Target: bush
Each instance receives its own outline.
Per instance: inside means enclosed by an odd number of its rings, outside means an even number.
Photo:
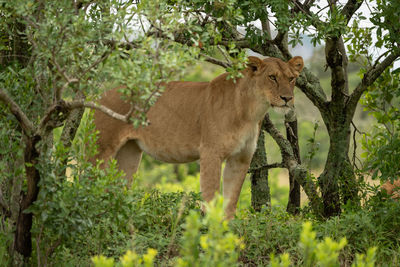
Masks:
[[[131,267],[143,267],[141,266],[147,267],[154,266],[154,259],[157,253],[157,251],[153,249],[148,249],[147,253],[143,255],[139,255],[133,251],[129,250],[125,255],[120,258],[120,263],[116,266]],[[95,267],[110,267],[114,266],[114,259],[112,258],[108,258],[104,256],[96,256],[92,258],[93,264],[94,262]]]
[[[237,264],[239,254],[239,250],[244,248],[241,241],[237,235],[232,232],[228,225],[228,221],[225,220],[223,200],[222,196],[219,196],[206,206],[207,210],[206,214],[203,219],[198,212],[191,212],[187,218],[185,225],[185,231],[182,240],[182,247],[180,257],[177,261],[177,266],[201,266],[205,267],[210,266],[231,266]],[[205,228],[205,233],[200,232]]]
[[[320,242],[316,240],[316,232],[312,231],[312,226],[311,222],[304,222],[299,244],[302,251],[303,261],[301,266],[310,267],[316,266],[325,267],[337,267],[341,266],[339,259],[339,251],[343,249],[346,246],[347,242],[346,238],[342,238],[339,242],[334,241],[329,237],[325,237],[323,241]],[[375,247],[368,250],[366,257],[364,254],[358,254],[355,261],[351,266],[360,267],[368,266],[373,267],[375,263]],[[286,253],[281,255],[279,261],[272,254],[270,266],[277,267],[285,267],[290,265],[290,260],[289,255]]]
[[[300,218],[297,218],[290,215],[281,207],[272,207],[271,212],[266,211],[259,213],[254,213],[248,212],[239,218],[232,221],[231,226],[234,232],[243,239],[245,247],[240,256],[240,260],[245,264],[260,265],[264,265],[268,264],[271,254],[281,254],[285,252],[290,254],[295,259],[300,258],[300,252],[297,245],[299,241],[302,222]]]
[[[370,199],[363,208],[356,210],[345,210],[340,216],[324,221],[313,221],[316,236],[315,240],[321,241],[326,237],[330,237],[334,240],[340,240],[346,237],[347,245],[339,252],[339,261],[341,265],[349,266],[357,261],[357,254],[368,254],[369,248],[376,247],[375,256],[376,262],[384,266],[392,266],[397,264],[400,257],[400,238],[398,234],[400,230],[400,218],[398,214],[400,207],[400,203],[392,200],[384,201],[378,196]],[[268,265],[272,259],[270,255],[277,255],[288,254],[291,261],[294,265],[303,266],[305,258],[303,251],[299,243],[301,239],[301,231],[304,218],[299,216],[294,217],[286,213],[282,208],[278,209],[273,207],[270,213],[246,213],[240,218],[232,221],[231,226],[234,232],[243,239],[245,247],[240,256],[239,260],[246,265]]]

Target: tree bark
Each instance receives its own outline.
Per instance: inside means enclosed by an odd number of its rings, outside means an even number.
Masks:
[[[25,167],[27,182],[27,192],[23,194],[21,203],[17,222],[15,238],[14,243],[16,251],[21,254],[26,258],[30,257],[32,250],[31,230],[32,226],[32,221],[33,215],[29,212],[24,211],[30,207],[32,203],[36,200],[39,192],[39,188],[38,184],[40,180],[40,175],[35,165],[37,164],[40,155],[36,148],[36,144],[41,140],[37,135],[32,137],[26,137],[25,143],[24,154]]]
[[[293,150],[294,156],[299,164],[301,164],[300,154],[299,147],[298,138],[298,134],[297,119],[294,112],[289,112],[285,117],[286,134],[287,138],[291,145]],[[295,180],[293,173],[289,173],[289,182],[290,186],[289,197],[287,207],[287,212],[294,214],[298,214],[300,210],[301,197],[300,186],[297,180]]]
[[[355,205],[359,205],[358,187],[353,168],[351,165],[348,155],[350,143],[350,127],[351,117],[344,106],[341,112],[337,111],[331,113],[337,115],[329,119],[329,122],[326,122],[330,139],[330,145],[324,170],[319,178],[319,182],[324,203],[324,216],[328,217],[332,216],[339,215],[341,211],[340,207],[341,203],[345,204],[350,201]]]
[[[257,148],[253,156],[250,168],[251,176],[251,205],[255,211],[261,211],[263,205],[270,209],[270,190],[268,182],[268,168],[264,167],[267,163],[267,160],[265,148],[265,134],[262,128],[258,139]]]
[[[78,129],[85,110],[84,108],[78,108],[73,110],[69,113],[64,125],[63,131],[62,131],[60,139],[63,144],[63,146],[69,148],[71,145],[73,140],[74,140],[77,130]],[[75,95],[74,100],[80,100],[84,101],[86,98],[82,91],[77,91],[76,96]]]

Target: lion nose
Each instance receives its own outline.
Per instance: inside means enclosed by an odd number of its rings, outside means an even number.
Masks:
[[[280,96],[280,98],[286,102],[286,103],[290,101],[293,97],[291,96]]]

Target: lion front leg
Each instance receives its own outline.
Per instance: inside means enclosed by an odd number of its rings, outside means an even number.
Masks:
[[[236,155],[228,158],[225,167],[223,177],[223,193],[224,199],[227,203],[225,207],[226,219],[232,219],[235,214],[238,201],[243,183],[250,165],[251,159],[251,155]]]

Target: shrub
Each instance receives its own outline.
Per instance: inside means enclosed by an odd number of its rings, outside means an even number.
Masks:
[[[120,258],[120,263],[116,265],[118,266],[129,267],[149,267],[154,266],[154,259],[157,253],[157,251],[153,249],[148,249],[147,253],[143,255],[139,255],[133,251],[130,250],[126,252],[126,254]],[[92,258],[93,264],[94,262],[95,267],[111,267],[115,265],[114,263],[114,259],[112,258],[108,258],[104,256],[96,256]]]
[[[280,207],[272,207],[271,212],[266,211],[258,213],[254,213],[248,212],[242,215],[241,217],[231,221],[231,226],[234,232],[243,239],[243,242],[246,248],[240,255],[240,261],[246,264],[263,265],[267,264],[269,261],[271,253],[277,255],[285,252],[290,254],[295,259],[300,257],[298,245],[302,223],[300,219],[290,215]]]
[[[346,238],[342,238],[339,242],[334,241],[329,237],[325,237],[323,241],[319,242],[316,238],[316,232],[312,231],[312,226],[311,222],[305,222],[301,233],[299,245],[302,251],[303,262],[300,266],[311,267],[315,266],[326,267],[341,267],[339,259],[339,251],[343,249],[346,246],[347,242]],[[374,266],[375,262],[375,252],[376,248],[372,248],[368,250],[367,255],[358,254],[355,262],[351,265],[355,267]],[[272,254],[270,266],[279,267],[285,267],[291,265],[289,254],[285,253],[280,256],[280,259],[276,259]]]
[[[187,218],[185,225],[185,231],[183,235],[182,242],[181,256],[177,261],[177,266],[205,266],[231,266],[237,264],[240,248],[244,248],[241,241],[237,235],[232,232],[228,225],[228,221],[224,220],[224,211],[223,198],[219,196],[206,206],[207,210],[205,217],[201,218],[200,213],[192,211]],[[200,232],[205,228],[205,233]]]

